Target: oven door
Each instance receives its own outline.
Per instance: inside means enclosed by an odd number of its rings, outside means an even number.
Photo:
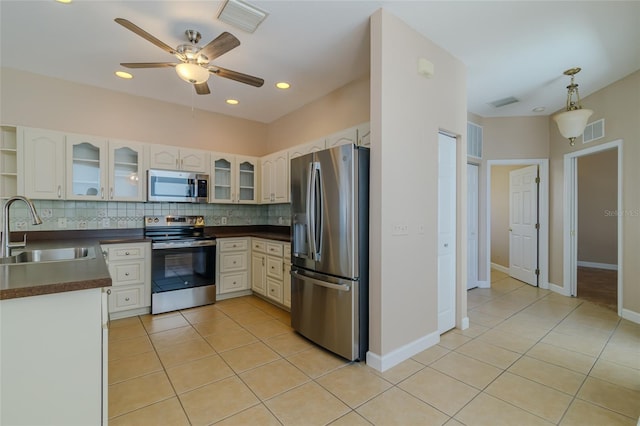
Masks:
[[[151,277],[152,283],[152,310],[153,314],[209,304],[215,302],[215,241],[201,241],[199,245],[174,243],[152,243]]]

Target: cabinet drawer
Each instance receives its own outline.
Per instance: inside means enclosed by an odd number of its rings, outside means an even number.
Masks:
[[[220,252],[236,251],[247,250],[248,248],[248,243],[247,239],[222,239],[216,242]]]
[[[282,257],[283,255],[283,244],[281,243],[277,243],[267,242],[266,245],[266,251],[268,255],[273,256],[277,256]]]
[[[253,251],[262,252],[264,253],[266,250],[266,242],[262,240],[258,240],[254,239],[253,241],[252,239],[252,249]]]
[[[248,276],[247,272],[240,272],[242,273],[229,274],[225,274],[220,276],[220,293],[224,293],[242,290],[248,289]]]
[[[144,277],[143,262],[134,262],[128,263],[109,264],[109,271],[113,281],[112,285],[124,285],[144,281]]]
[[[291,244],[289,243],[285,243],[283,246],[283,250],[284,254],[283,255],[285,259],[291,259]]]
[[[107,246],[108,262],[118,261],[119,260],[140,259],[144,259],[145,249],[145,245],[134,245],[136,246],[127,247],[121,246],[111,247]]]
[[[246,253],[235,253],[220,253],[220,273],[243,270],[247,269],[248,262]]]
[[[142,307],[143,296],[144,292],[144,284],[139,284],[137,285],[131,285],[119,288],[112,288],[109,298],[109,312],[114,312],[131,309],[139,307]]]
[[[283,276],[283,263],[282,258],[279,258],[268,256],[266,262],[266,272],[267,276],[282,280]]]
[[[279,302],[280,304],[283,301],[282,296],[282,283],[274,280],[268,279],[267,282],[267,297]]]

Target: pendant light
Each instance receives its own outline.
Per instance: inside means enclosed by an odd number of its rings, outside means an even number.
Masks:
[[[564,74],[571,77],[571,81],[569,86],[567,86],[568,92],[567,97],[566,110],[553,116],[554,121],[557,123],[559,130],[563,137],[569,139],[571,147],[575,145],[575,140],[578,136],[582,135],[587,124],[588,119],[594,112],[588,109],[583,109],[580,103],[580,99],[578,89],[578,84],[574,83],[575,74],[581,71],[581,68],[577,67],[565,71]],[[575,93],[575,101],[573,98]]]

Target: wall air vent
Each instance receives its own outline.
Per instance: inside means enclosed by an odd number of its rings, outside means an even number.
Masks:
[[[583,134],[583,143],[588,143],[604,137],[605,130],[604,129],[605,124],[604,123],[604,119],[600,119],[589,124],[586,127]]]
[[[253,33],[268,15],[266,12],[241,0],[227,0],[224,4],[218,16],[218,19],[224,22],[249,33]]]
[[[520,101],[516,98],[511,96],[509,97],[508,97],[491,102],[488,104],[496,108],[498,108],[506,106]]]
[[[467,124],[467,155],[474,158],[478,159],[482,159],[483,133],[483,128],[476,124],[469,122]]]

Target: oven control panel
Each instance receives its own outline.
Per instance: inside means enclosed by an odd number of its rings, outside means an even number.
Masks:
[[[163,227],[170,226],[174,227],[178,226],[193,227],[205,227],[204,216],[170,216],[145,216],[144,220],[145,224],[145,228],[154,227]]]

